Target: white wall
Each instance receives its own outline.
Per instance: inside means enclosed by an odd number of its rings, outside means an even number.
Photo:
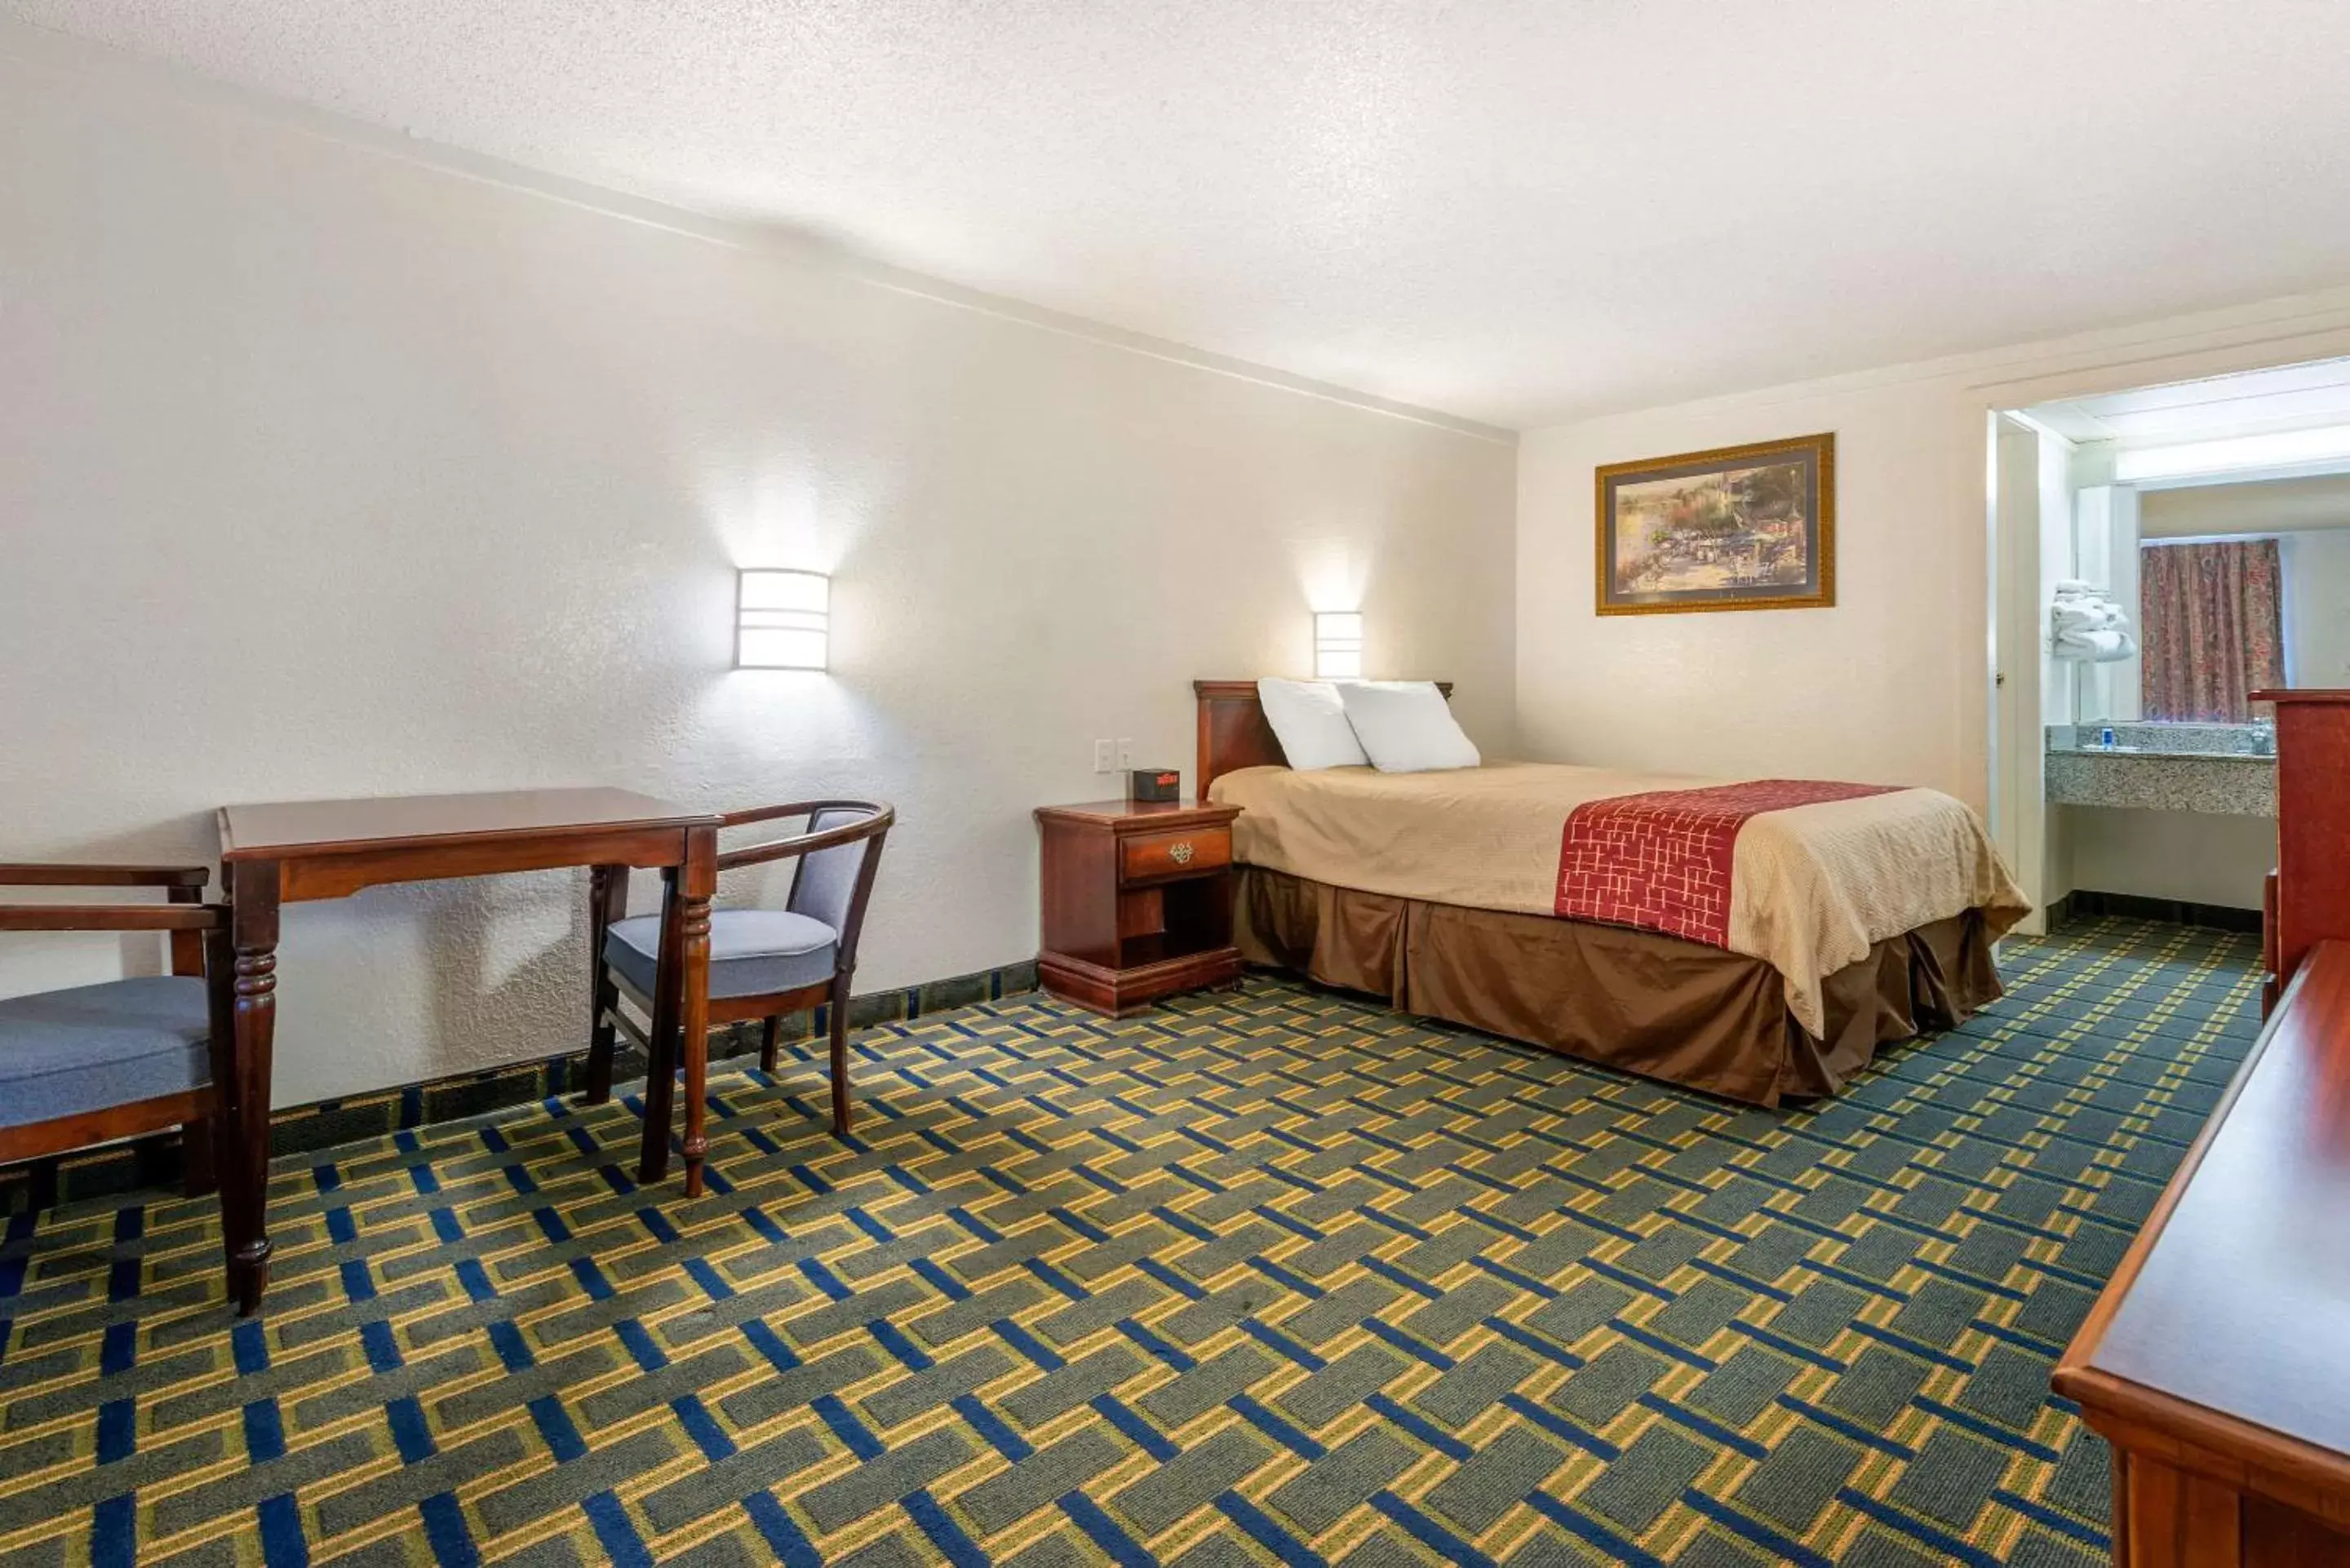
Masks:
[[[2054,808],[2064,841],[2072,888],[2254,910],[2262,909],[2264,877],[2276,860],[2276,824],[2271,817],[2060,805]]]
[[[1520,443],[1518,521],[1519,734],[1528,755],[1730,775],[1791,774],[1930,784],[1984,807],[1991,785],[1986,419],[1990,410],[2340,354],[2350,348],[2350,292],[2337,291],[1927,363],[1906,365],[1530,431]],[[1592,610],[1594,465],[1818,431],[1836,432],[1838,471],[1838,605],[1833,609],[1598,618]],[[2039,680],[2037,648],[2012,628],[2000,659],[2011,682]],[[2013,812],[2001,830],[2002,847],[2032,884],[2043,849],[2018,839]]]
[[[2303,529],[2281,535],[2284,621],[2287,637],[2290,682],[2298,686],[2334,688],[2350,686],[2350,526]]]
[[[2077,576],[2102,589],[2128,614],[2134,641],[2142,643],[2144,632],[2140,612],[2140,493],[2131,486],[2099,483],[2084,485],[2074,497]],[[2073,661],[2059,663],[2063,684],[2074,693],[2074,717],[2084,722],[2137,720],[2141,714],[2143,650],[2126,659],[2096,662]],[[2102,462],[2110,468],[2109,454]]]
[[[2147,537],[2176,537],[2234,532],[2261,532],[2350,526],[2350,474],[2329,474],[2278,480],[2201,483],[2145,490],[2140,503]]]
[[[1310,606],[1364,608],[1373,670],[1453,678],[1464,725],[1491,751],[1511,746],[1513,450],[1509,441],[1193,362],[1174,348],[1031,321],[791,256],[686,218],[527,182],[139,70],[68,58],[7,33],[0,49],[0,857],[212,857],[220,803],[609,782],[719,808],[848,790],[899,803],[859,989],[962,973],[1033,956],[1037,935],[1034,805],[1114,792],[1090,771],[1093,737],[1133,736],[1141,761],[1192,765],[1191,679],[1306,671]],[[284,1104],[571,1049],[584,1039],[583,872],[371,891],[348,902],[289,907],[281,964],[277,1099]],[[836,573],[830,676],[730,671],[735,565],[812,566]],[[117,950],[105,938],[60,950],[11,940],[0,983],[16,990],[111,971]]]
[[[2034,517],[2040,542],[2029,635],[2039,644],[2043,724],[2070,723],[2074,718],[2079,685],[2079,661],[2056,659],[2049,632],[2057,582],[2071,579],[2103,580],[2085,558],[2088,524],[2071,481],[2072,445],[2044,431],[2035,436],[2039,480]]]
[[[1982,802],[1982,735],[1966,733],[1952,703],[1958,649],[1971,648],[1978,673],[1987,667],[1982,424],[1968,454],[1950,437],[1950,399],[1933,386],[1800,394],[1760,407],[1729,403],[1626,415],[1529,433],[1521,443],[1518,531],[1519,732],[1530,755],[1731,776],[1788,774],[1935,784]],[[1839,482],[1835,608],[1598,618],[1594,612],[1594,466],[1818,431],[1835,431]],[[1969,489],[1976,496],[1971,534],[1926,524]],[[1971,721],[1980,732],[1984,711],[1978,692]]]

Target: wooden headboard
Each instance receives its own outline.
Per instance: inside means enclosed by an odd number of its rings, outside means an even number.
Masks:
[[[1262,709],[1255,680],[1199,680],[1194,681],[1198,723],[1196,802],[1205,805],[1211,784],[1222,774],[1255,765],[1286,765],[1287,759]],[[1453,687],[1451,681],[1435,682],[1449,701]]]

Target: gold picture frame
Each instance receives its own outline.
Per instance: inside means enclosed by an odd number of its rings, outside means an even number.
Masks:
[[[1835,438],[1832,431],[1598,467],[1595,478],[1595,605],[1599,616],[1825,607],[1835,606]]]

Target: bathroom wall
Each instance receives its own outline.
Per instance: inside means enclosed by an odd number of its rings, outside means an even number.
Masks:
[[[2143,628],[2137,626],[2139,599],[2140,496],[2133,487],[2102,483],[2080,487],[2071,498],[2076,556],[2072,576],[2103,590],[2130,616],[2134,636]],[[2064,661],[2061,680],[2072,715],[2084,722],[2135,720],[2140,713],[2141,659],[2136,656],[2113,661]],[[2083,466],[2076,454],[2071,469],[2076,475]]]
[[[2275,824],[2272,818],[2064,805],[2051,807],[2064,843],[2070,888],[2253,910],[2261,909],[2263,877],[2275,863]]]
[[[2350,687],[2350,516],[2342,524],[2302,529],[2280,535],[2284,567],[2284,611],[2289,683],[2298,687]]]

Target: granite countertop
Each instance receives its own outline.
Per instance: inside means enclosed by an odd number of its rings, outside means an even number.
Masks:
[[[2264,816],[2275,816],[2276,765],[2273,756],[2156,751],[2050,751],[2045,757],[2045,796],[2051,803]]]
[[[2274,728],[2268,724],[2198,723],[2173,722],[2114,721],[2046,725],[2046,749],[2050,752],[2094,752],[2103,754],[2108,750],[2098,742],[2101,732],[2111,732],[2120,751],[2215,756],[2254,756],[2272,760],[2274,755]]]

